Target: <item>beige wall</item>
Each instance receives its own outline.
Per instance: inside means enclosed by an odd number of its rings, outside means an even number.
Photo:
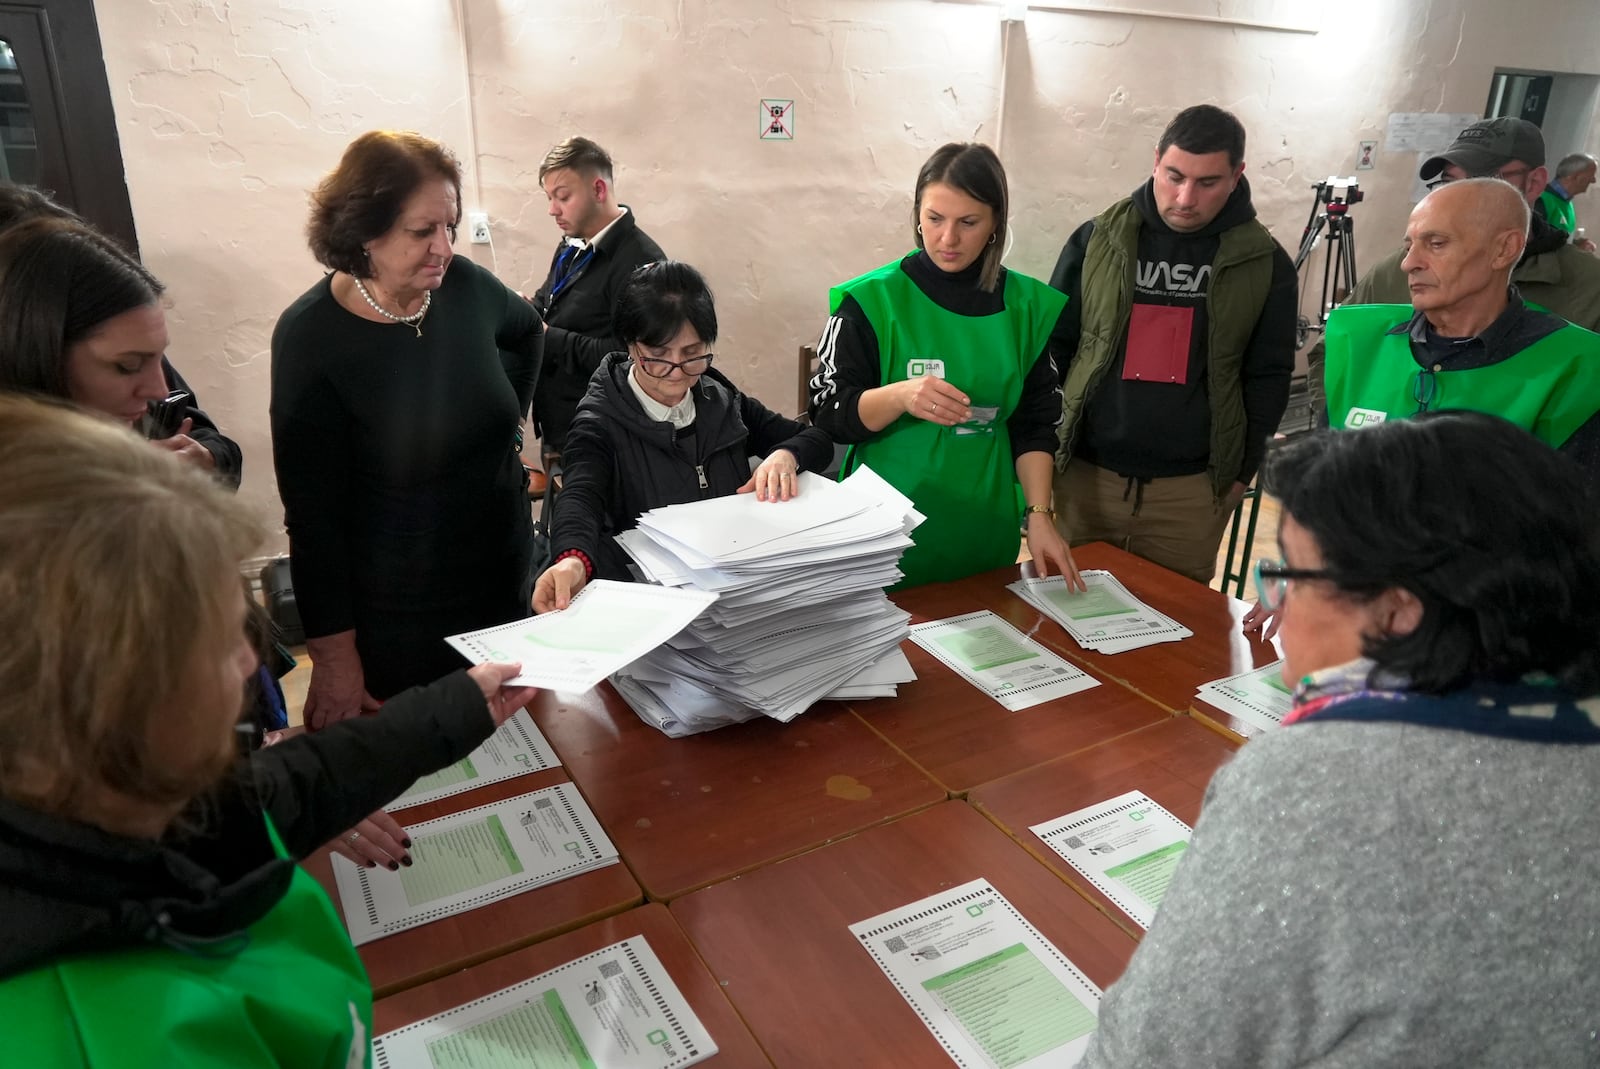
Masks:
[[[214,415],[245,447],[247,497],[277,521],[267,425],[268,341],[277,313],[319,276],[303,244],[304,194],[354,134],[378,126],[412,127],[447,141],[480,173],[468,176],[466,200],[490,212],[500,277],[530,291],[541,280],[556,235],[535,176],[550,143],[579,131],[604,143],[619,161],[619,193],[668,253],[703,267],[717,292],[723,328],[717,349],[735,379],[780,410],[794,410],[794,351],[821,329],[828,285],[885,262],[909,247],[909,198],[918,164],[942,141],[974,138],[998,145],[1012,178],[1013,268],[1046,276],[1070,230],[1147,176],[1154,142],[1167,118],[1187,104],[1213,100],[1238,112],[1252,135],[1247,165],[1262,218],[1291,252],[1299,239],[1314,179],[1352,172],[1359,139],[1380,140],[1390,111],[1479,112],[1495,65],[1600,74],[1600,23],[1587,0],[1404,2],[1396,0],[1186,2],[1153,0],[1128,5],[1316,26],[1314,35],[1217,23],[1035,10],[1003,31],[996,6],[947,0],[464,0],[240,0],[218,3],[101,1],[97,4],[138,232],[148,263],[172,288],[172,355]],[[1417,158],[1380,152],[1376,170],[1360,173],[1369,199],[1354,210],[1363,264],[1387,252],[1403,229]],[[796,98],[796,141],[757,140],[759,99]]]

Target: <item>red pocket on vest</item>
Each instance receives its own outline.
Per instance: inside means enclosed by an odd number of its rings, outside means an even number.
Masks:
[[[1151,305],[1135,303],[1132,307],[1128,331],[1123,376],[1124,380],[1186,384],[1190,353],[1193,307]]]

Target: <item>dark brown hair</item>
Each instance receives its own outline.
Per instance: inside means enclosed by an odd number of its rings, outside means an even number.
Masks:
[[[312,211],[307,230],[309,246],[317,260],[326,267],[362,278],[370,277],[371,269],[366,259],[364,245],[392,229],[407,199],[430,179],[444,178],[456,192],[456,216],[451,225],[460,224],[462,176],[457,158],[440,143],[416,133],[403,131],[372,131],[358,137],[347,148],[337,167],[331,171],[311,194]]]
[[[538,170],[538,179],[541,185],[548,174],[556,170],[569,169],[585,177],[602,177],[609,183],[614,183],[612,158],[599,144],[585,137],[573,136],[552,147]]]
[[[66,372],[68,350],[116,315],[159,302],[165,287],[140,264],[109,239],[73,219],[42,216],[0,231],[0,390],[20,391],[63,399],[70,398]]]
[[[915,191],[912,219],[915,245],[920,249],[925,247],[920,228],[920,204],[925,187],[933,183],[945,184],[988,206],[992,210],[995,226],[990,243],[980,257],[979,287],[992,293],[997,285],[1006,242],[1008,211],[1008,185],[1003,165],[992,149],[980,143],[946,143],[929,158],[919,172]]]

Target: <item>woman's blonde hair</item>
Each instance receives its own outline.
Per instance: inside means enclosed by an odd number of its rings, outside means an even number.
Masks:
[[[0,637],[0,795],[39,810],[69,816],[106,791],[158,806],[180,806],[212,785],[222,770],[214,741],[199,755],[171,753],[170,740],[217,740],[217,720],[229,711],[205,707],[203,666],[219,661],[238,641],[238,603],[222,593],[260,537],[255,519],[207,475],[152,447],[121,427],[53,403],[0,394]]]

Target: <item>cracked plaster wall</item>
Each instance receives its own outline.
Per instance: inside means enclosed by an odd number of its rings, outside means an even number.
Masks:
[[[136,222],[146,259],[172,289],[172,354],[214,415],[246,448],[246,495],[277,525],[267,420],[267,347],[276,314],[318,277],[303,241],[305,193],[355,133],[377,126],[415,127],[454,146],[469,166],[465,197],[491,213],[500,277],[529,292],[541,280],[556,237],[535,174],[548,145],[579,131],[600,141],[617,157],[619,193],[668,253],[703,267],[719,297],[719,353],[733,378],[779,410],[795,410],[795,349],[821,331],[828,285],[883,263],[909,247],[910,194],[917,168],[931,150],[951,138],[997,143],[1012,179],[1013,268],[1046,276],[1071,229],[1147,177],[1159,129],[1182,106],[1209,99],[1237,111],[1251,133],[1247,165],[1262,218],[1292,252],[1306,218],[1312,180],[1353,171],[1359,139],[1380,140],[1389,111],[1479,112],[1495,65],[1600,74],[1600,27],[1587,0],[1299,3],[1288,0],[1166,0],[1169,10],[1318,25],[1318,35],[1122,16],[1035,12],[1003,31],[994,6],[944,0],[460,0],[460,11],[437,0],[361,3],[330,0],[101,0],[97,6]],[[1379,152],[1376,170],[1360,173],[1369,198],[1354,211],[1362,267],[1392,249],[1404,227],[1416,158]],[[759,99],[796,99],[796,141],[757,140]],[[458,250],[487,264],[487,251],[462,244]]]

